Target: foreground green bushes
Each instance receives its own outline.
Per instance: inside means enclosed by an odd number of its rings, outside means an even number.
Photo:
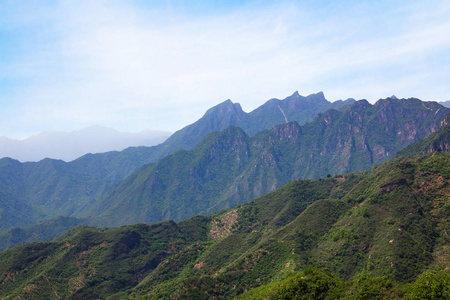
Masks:
[[[384,277],[371,277],[365,276],[353,281],[344,281],[326,269],[308,268],[307,270],[289,276],[283,280],[259,287],[241,295],[236,299],[250,299],[254,300],[261,299],[286,300],[326,299],[352,299],[356,300],[375,299],[386,299],[433,300],[450,299],[450,274],[445,271],[431,271],[421,274],[414,283],[404,284],[392,281]]]

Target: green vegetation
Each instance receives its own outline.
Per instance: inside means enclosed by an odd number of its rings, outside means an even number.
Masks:
[[[450,274],[444,271],[428,272],[420,275],[413,283],[407,284],[403,284],[390,280],[385,277],[373,277],[363,276],[357,280],[349,281],[344,281],[326,269],[321,269],[309,268],[304,271],[293,274],[283,280],[275,282],[256,288],[237,297],[236,299],[245,299],[254,300],[263,299],[268,300],[307,299],[333,299],[338,300],[353,299],[394,299],[423,300],[427,299],[440,300],[450,298]]]
[[[418,276],[417,280],[413,283],[407,286],[406,293],[407,299],[412,299],[416,300],[423,299],[435,300],[442,299],[450,299],[450,274],[447,272],[441,270],[436,272],[427,272]]]
[[[49,298],[96,299],[100,298],[123,299],[212,299],[226,299],[236,297],[247,299],[435,299],[449,296],[448,222],[450,215],[450,153],[433,152],[417,158],[397,158],[367,171],[315,180],[298,180],[253,201],[206,217],[196,216],[178,223],[167,221],[150,225],[140,224],[103,230],[81,227],[51,242],[27,244],[0,253],[0,297],[36,299]]]
[[[309,268],[299,273],[295,273],[280,281],[275,282],[256,288],[237,297],[236,299],[252,299],[250,300],[264,299],[268,300],[275,299],[279,300],[298,299],[303,299],[307,300],[312,299],[342,299],[402,299],[404,295],[403,289],[403,285],[389,280],[384,277],[371,277],[363,276],[357,280],[349,281],[344,281],[326,269]]]

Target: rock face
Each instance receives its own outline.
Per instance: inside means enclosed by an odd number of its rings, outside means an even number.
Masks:
[[[430,135],[427,139],[415,144],[408,147],[398,153],[399,156],[416,156],[437,151],[438,152],[446,152],[450,151],[450,113],[441,121],[440,126],[437,131]]]
[[[433,135],[433,140],[427,148],[422,152],[423,154],[428,153],[430,153],[436,151],[442,152],[446,152],[450,151],[450,115],[449,113],[442,121],[440,127],[440,131]]]
[[[114,225],[142,222],[156,222],[168,218],[178,221],[199,213],[209,213],[240,204],[267,193],[295,179],[313,179],[338,174],[366,170],[389,159],[398,151],[411,144],[422,140],[438,128],[442,120],[449,111],[436,103],[426,103],[416,99],[406,99],[386,98],[373,105],[364,100],[356,102],[346,110],[341,111],[333,109],[319,115],[311,122],[301,126],[294,122],[282,124],[249,137],[241,128],[231,127],[221,132],[209,135],[198,145],[190,151],[178,152],[163,159],[158,163],[144,167],[112,190],[106,197],[96,204],[90,216],[100,216],[99,224]]]

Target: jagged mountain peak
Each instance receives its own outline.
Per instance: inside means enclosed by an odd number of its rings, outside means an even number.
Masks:
[[[436,111],[440,109],[445,109],[440,103],[423,101],[417,98],[412,97],[410,98],[397,98],[389,97],[384,99],[379,99],[374,105],[375,108],[380,109],[384,109],[391,108],[396,110],[407,109],[419,108],[424,111],[429,110]]]
[[[321,91],[319,91],[319,92],[311,94],[305,97],[308,99],[322,100],[326,100],[324,93]]]
[[[298,91],[295,91],[292,95],[286,98],[295,98],[312,99],[326,99],[323,91],[318,91],[320,92],[310,94],[306,96],[304,96],[300,95]]]
[[[233,103],[229,98],[221,103],[217,104],[219,105],[214,106],[206,111],[205,115],[207,115],[213,113],[223,113],[229,111],[243,111],[240,104],[238,103]]]
[[[223,130],[230,125],[239,125],[239,123],[245,120],[247,113],[243,111],[241,105],[238,103],[234,103],[229,99],[207,110],[201,119],[195,123],[187,126],[190,127],[192,126],[197,127],[196,124],[198,125],[203,122],[206,122],[212,131]]]
[[[320,92],[310,94],[306,96],[304,96],[300,95],[298,91],[295,91],[292,95],[287,97],[288,98],[296,97],[299,98],[321,98],[325,99],[324,92],[322,91],[318,91]]]
[[[313,119],[316,114],[331,108],[340,108],[350,102],[343,102],[331,103],[325,99],[323,91],[303,97],[296,90],[292,95],[287,97],[282,100],[275,98],[269,100],[251,112],[246,114],[239,103],[234,103],[229,99],[211,108],[196,122],[180,130],[167,140],[166,144],[179,143],[179,138],[187,132],[195,132],[197,136],[195,139],[190,138],[181,144],[191,147],[180,147],[184,149],[190,148],[200,141],[208,132],[215,131],[221,131],[231,125],[241,127],[250,137],[261,131],[272,127],[276,125],[295,121],[302,125]]]
[[[231,125],[238,125],[241,121],[245,119],[247,114],[242,109],[241,105],[238,103],[234,103],[230,100],[226,100],[220,104],[215,106],[207,111],[203,117],[198,121],[206,121],[211,128],[212,131],[223,130]]]
[[[342,99],[337,100],[334,102],[342,102],[353,103],[357,101],[356,99],[352,98],[348,98],[344,100]]]
[[[257,108],[256,110],[257,110],[263,107],[272,105],[276,104],[276,105],[289,103],[290,104],[293,102],[297,103],[312,102],[328,102],[325,97],[323,92],[321,91],[317,93],[311,94],[307,96],[301,96],[297,90],[293,94],[283,99],[273,98],[269,100],[263,105]]]
[[[425,102],[419,99],[414,97],[406,98],[399,98],[393,95],[394,96],[392,96],[385,98],[381,98],[373,105],[377,105],[388,103],[420,103]]]
[[[363,99],[359,100],[357,100],[352,106],[352,108],[360,106],[360,107],[371,106],[373,106],[367,101],[369,100]]]

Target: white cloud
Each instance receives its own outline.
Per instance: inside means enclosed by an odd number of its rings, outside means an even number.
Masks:
[[[293,2],[260,6],[251,3],[222,13],[192,15],[172,6],[154,8],[138,6],[138,2],[110,1],[78,1],[74,2],[59,2],[49,7],[35,2],[33,10],[16,6],[14,10],[22,12],[9,17],[15,28],[30,30],[26,33],[19,31],[19,40],[15,40],[21,51],[0,66],[10,74],[6,78],[14,81],[18,86],[1,92],[15,102],[17,126],[2,114],[1,128],[8,128],[10,133],[58,129],[71,130],[94,124],[100,124],[124,130],[136,131],[145,127],[174,131],[200,117],[206,109],[228,98],[243,104],[244,109],[250,110],[272,97],[284,97],[296,90],[305,95],[323,90],[330,100],[351,97],[373,100],[391,95],[431,98],[448,98],[448,87],[430,86],[436,78],[449,78],[448,59],[443,69],[439,62],[450,48],[450,34],[449,5],[442,1],[435,1],[427,6],[419,2],[403,5],[386,2],[382,5],[370,2],[318,4],[314,2],[305,5]]]

